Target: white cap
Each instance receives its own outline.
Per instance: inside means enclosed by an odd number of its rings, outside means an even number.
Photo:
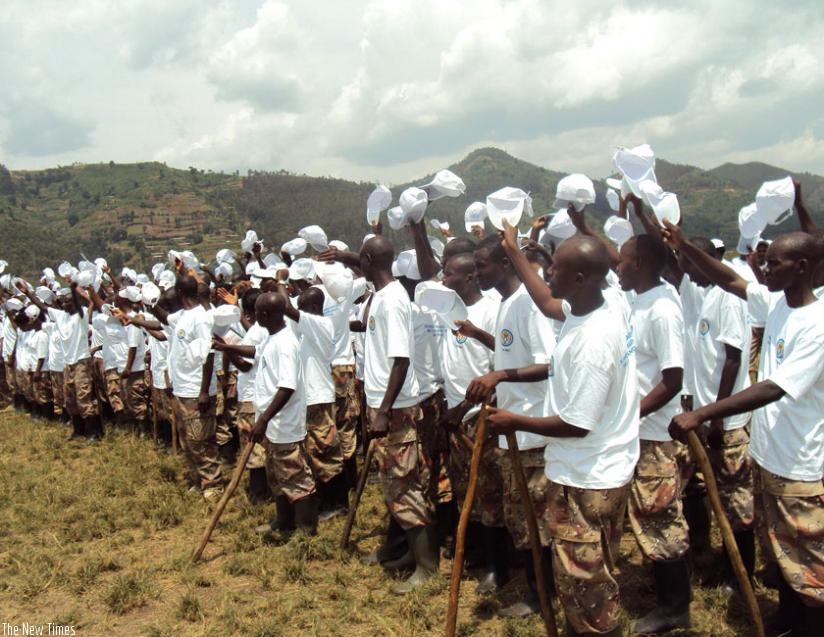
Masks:
[[[351,270],[338,263],[318,263],[316,266],[316,271],[330,297],[339,303],[351,297],[353,291],[354,277]]]
[[[302,254],[307,250],[307,240],[303,238],[294,238],[284,243],[281,248],[281,251],[294,256]]]
[[[135,283],[137,279],[137,274],[135,270],[127,267],[124,267],[121,272],[121,278],[127,279],[133,283]],[[79,268],[82,270],[84,268]]]
[[[752,237],[748,237],[741,235],[738,242],[736,249],[739,255],[749,255],[757,245],[760,240],[760,235]]]
[[[328,242],[329,248],[335,248],[340,251],[349,251],[349,245],[340,240],[335,239]]]
[[[230,264],[234,262],[236,256],[235,252],[227,248],[223,248],[217,252],[216,257],[216,261],[219,263],[228,263]]]
[[[408,218],[400,206],[390,208],[387,212],[387,216],[390,227],[394,230],[399,230],[409,225]]]
[[[140,289],[142,302],[149,307],[154,307],[158,301],[161,295],[161,291],[159,287],[153,283],[150,282],[143,285]]]
[[[377,236],[373,233],[368,233],[366,234],[365,234],[362,241],[362,245],[366,243],[369,240]]]
[[[104,269],[109,266],[108,265],[106,259],[101,257],[99,257],[94,260],[95,265],[100,269]]]
[[[7,273],[0,275],[0,287],[9,290],[11,289],[11,275]]]
[[[281,264],[285,265],[282,260],[277,254],[271,252],[264,256],[262,260],[267,267],[273,267]]]
[[[436,230],[441,231],[449,231],[450,227],[449,222],[445,221],[440,221],[436,219],[432,219],[430,222],[431,226]]]
[[[428,195],[424,190],[414,187],[410,187],[402,192],[399,199],[399,205],[408,219],[417,223],[423,218],[427,207],[428,199]]]
[[[58,289],[56,293],[57,298],[58,297],[68,297],[72,296],[72,293],[71,288],[67,287],[63,287],[59,289]]]
[[[606,198],[611,209],[616,212],[620,210],[620,197],[617,191],[609,187],[606,191]]]
[[[457,327],[454,323],[459,320],[464,321],[468,319],[468,311],[462,300],[454,290],[447,288],[438,282],[421,287],[420,291],[416,290],[416,303],[423,309],[436,312],[453,328]]]
[[[247,230],[245,237],[241,242],[241,249],[245,252],[252,252],[253,247],[255,243],[262,243],[262,239],[259,239],[257,233],[253,230]]]
[[[674,193],[666,192],[654,181],[650,179],[646,179],[636,185],[641,193],[641,197],[651,206],[659,222],[663,224],[664,219],[673,224],[677,224],[680,219],[680,206],[677,197]]]
[[[779,180],[763,182],[756,195],[756,205],[765,222],[774,225],[781,223],[791,215],[795,197],[795,190],[792,178],[788,176]],[[789,214],[785,215],[789,210]]]
[[[763,213],[754,202],[741,208],[738,215],[738,224],[740,235],[746,238],[752,238],[761,234],[766,227],[767,223]]]
[[[138,285],[142,285],[148,283],[150,280],[148,276],[146,274],[142,273],[138,273],[136,278],[136,282]]]
[[[49,305],[53,304],[55,299],[55,295],[53,291],[49,288],[44,286],[38,286],[35,291],[36,296],[45,304]]]
[[[164,263],[155,263],[151,269],[152,276],[156,282],[162,272],[165,271],[166,267]]]
[[[315,277],[314,262],[308,258],[302,258],[295,260],[289,268],[289,279],[294,280],[301,280],[312,281]]]
[[[61,277],[66,278],[70,278],[72,275],[75,269],[69,262],[63,261],[58,267],[58,273]]]
[[[42,279],[49,283],[53,282],[56,278],[55,274],[52,268],[47,267],[42,270]]]
[[[630,186],[634,183],[639,183],[645,179],[651,179],[657,181],[654,176],[655,158],[652,148],[647,144],[643,144],[632,148],[627,148],[619,147],[613,155],[613,165],[621,174],[625,176]],[[636,196],[641,196],[636,191]]]
[[[75,273],[71,278],[81,287],[87,288],[93,286],[95,279],[95,272],[88,270],[81,271],[75,271]]]
[[[510,225],[517,226],[523,214],[532,217],[532,200],[528,193],[519,188],[511,187],[505,187],[487,196],[486,203],[486,213],[492,225],[499,230],[503,230],[503,219],[507,219]]]
[[[8,266],[8,262],[4,260],[0,260],[0,274],[4,273],[5,271]]]
[[[234,274],[234,270],[231,264],[227,262],[221,262],[215,269],[215,275],[218,276],[218,275],[224,278],[229,278]]]
[[[564,240],[576,234],[577,230],[572,222],[566,209],[561,209],[552,214],[546,229],[546,234],[554,238]]]
[[[556,199],[553,205],[557,208],[565,207],[571,202],[579,212],[587,205],[595,203],[595,192],[593,182],[585,175],[576,173],[566,176],[559,181],[556,188]]]
[[[214,325],[218,327],[227,327],[232,325],[237,322],[240,318],[241,313],[240,309],[237,305],[229,304],[225,304],[213,308],[211,312],[214,320]]]
[[[328,248],[328,239],[324,230],[319,225],[312,225],[302,228],[298,233],[299,237],[304,239],[317,251],[322,251]]]
[[[487,217],[487,207],[485,203],[479,201],[475,201],[467,207],[464,216],[466,232],[471,232],[474,226],[484,226],[484,221]]]
[[[31,304],[25,307],[24,313],[27,317],[32,320],[37,319],[41,313],[40,309],[37,305]]]
[[[353,281],[352,299],[355,300],[359,298],[365,294],[368,288],[368,284],[367,280],[363,277],[359,277]]]
[[[619,246],[624,243],[633,236],[634,232],[632,225],[628,220],[614,215],[608,217],[604,225],[604,231],[607,237]]]
[[[458,197],[465,193],[466,187],[461,178],[448,170],[444,169],[437,172],[432,181],[420,187],[420,189],[426,191],[429,201],[433,201],[445,197]]]
[[[176,277],[174,272],[168,270],[164,270],[163,272],[159,274],[157,281],[157,285],[164,291],[169,289],[175,286],[176,282]]]
[[[134,303],[141,301],[142,297],[140,288],[133,286],[128,286],[118,291],[118,297],[124,298]]]
[[[397,274],[394,276],[402,276],[414,280],[421,280],[422,277],[418,268],[416,251],[413,249],[400,252],[395,263]]]
[[[367,221],[370,225],[378,221],[381,212],[385,210],[391,205],[392,195],[388,187],[382,185],[378,185],[369,196],[367,202]]]
[[[445,247],[443,242],[439,239],[435,237],[430,237],[429,240],[430,246],[433,252],[438,258],[442,258],[444,249]]]
[[[86,260],[82,260],[78,262],[78,270],[83,271],[93,271],[97,269],[97,266],[92,262]]]
[[[16,298],[11,298],[6,301],[5,306],[6,310],[11,311],[19,312],[24,308],[24,304],[20,299]]]
[[[726,247],[724,241],[719,238],[712,238],[711,241],[712,245],[717,249],[723,249]]]

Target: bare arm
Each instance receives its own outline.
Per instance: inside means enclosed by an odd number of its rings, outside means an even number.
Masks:
[[[799,181],[794,179],[793,181],[795,189],[795,193],[794,206],[798,215],[801,228],[802,231],[813,235],[818,229],[807,209],[803,201],[801,190],[801,185]]]
[[[251,433],[250,439],[256,443],[263,439],[268,422],[285,406],[295,391],[287,388],[279,387],[271,402],[261,415],[257,419]]]
[[[415,250],[418,269],[421,275],[422,280],[429,280],[436,276],[441,267],[434,255],[425,230],[425,222],[422,221],[418,223],[410,222],[409,231],[413,239]]]
[[[492,425],[494,431],[501,434],[513,433],[517,431],[523,431],[545,436],[561,438],[581,438],[587,435],[588,431],[566,422],[557,415],[548,417],[533,418],[494,408],[489,408],[488,422]]]
[[[579,212],[573,204],[569,204],[567,210],[569,217],[573,224],[580,233],[597,239],[606,249],[609,254],[612,268],[614,269],[620,261],[620,256],[614,244],[610,241],[606,241],[602,238],[594,233],[587,223],[585,216],[584,211]]]
[[[644,417],[659,410],[670,402],[681,391],[683,380],[683,368],[669,368],[662,371],[662,380],[650,390],[648,394],[641,399],[640,408],[640,416]]]

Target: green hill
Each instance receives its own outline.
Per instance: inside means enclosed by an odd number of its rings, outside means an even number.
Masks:
[[[316,223],[326,230],[329,238],[340,238],[356,249],[366,232],[365,201],[375,184],[276,172],[252,172],[244,176],[172,168],[160,163],[74,165],[38,171],[11,171],[0,166],[0,257],[10,261],[12,271],[31,276],[47,264],[55,265],[65,258],[76,263],[82,253],[91,258],[105,254],[114,268],[125,264],[146,269],[172,248],[193,250],[203,261],[209,260],[220,247],[237,248],[246,228],[254,228],[269,247],[277,248],[305,225]],[[737,242],[737,211],[752,200],[761,181],[790,174],[786,170],[762,164],[724,165],[710,171],[659,159],[655,168],[662,187],[679,194],[685,228],[691,235],[721,236],[731,247]],[[565,174],[525,162],[495,148],[479,148],[448,168],[461,177],[468,187],[464,196],[456,199],[445,198],[430,204],[426,217],[449,221],[455,235],[464,234],[463,213],[469,204],[506,185],[517,186],[531,193],[536,215],[551,212],[556,184]],[[824,177],[800,174],[806,198],[812,211],[824,211]],[[605,198],[603,180],[596,179],[597,202],[590,212],[595,227],[599,227],[611,212]],[[432,174],[392,188],[394,203],[405,187],[430,182]],[[406,234],[392,233],[400,248],[409,243]],[[791,220],[775,229],[782,232],[797,227]],[[530,220],[523,219],[521,226],[525,230]]]

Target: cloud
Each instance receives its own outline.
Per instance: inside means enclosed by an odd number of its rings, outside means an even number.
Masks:
[[[6,134],[2,142],[3,149],[13,155],[23,153],[37,157],[49,156],[85,148],[90,145],[90,134],[94,127],[83,122],[61,114],[44,104],[25,100],[17,103],[4,113]]]

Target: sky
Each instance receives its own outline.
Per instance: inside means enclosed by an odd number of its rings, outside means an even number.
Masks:
[[[824,172],[824,3],[819,0],[618,1],[564,0],[324,0],[4,0],[0,18],[0,162],[12,169],[42,168],[73,163],[162,161],[172,166],[228,171],[279,170],[397,184],[433,172],[461,159],[474,148],[491,145],[546,168],[601,177],[611,172],[610,159],[615,147],[650,143],[660,158],[711,168],[725,162],[763,161],[795,171]]]

